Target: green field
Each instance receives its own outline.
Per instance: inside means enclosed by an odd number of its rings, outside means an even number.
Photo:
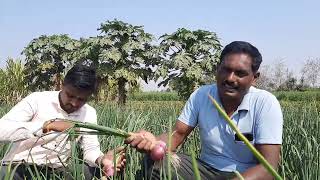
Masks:
[[[284,130],[283,139],[282,160],[280,166],[280,175],[286,179],[298,179],[309,180],[320,179],[320,156],[319,152],[320,146],[320,124],[319,111],[320,103],[315,101],[281,101],[282,108],[284,116]],[[177,116],[180,112],[183,106],[183,102],[179,101],[130,101],[124,108],[111,103],[101,104],[91,104],[97,109],[99,124],[110,127],[122,129],[128,131],[135,131],[141,129],[146,129],[158,134],[168,129],[170,120],[174,122]],[[136,171],[140,166],[141,154],[131,149],[127,151],[128,157],[128,161],[125,172],[125,179],[133,179]],[[189,154],[193,151],[199,152],[199,145],[197,130],[189,137],[187,142],[183,144],[179,151]],[[110,137],[104,136],[100,136],[100,141],[103,149],[110,149],[123,144],[121,138]],[[0,110],[0,115],[2,115],[10,108],[2,106]],[[1,154],[5,153],[2,149]]]

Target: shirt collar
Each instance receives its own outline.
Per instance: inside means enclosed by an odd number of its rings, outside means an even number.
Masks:
[[[76,116],[80,115],[81,113],[81,109],[82,111],[83,105],[81,108],[74,112],[70,113],[65,112],[61,107],[60,104],[59,97],[59,93],[62,91],[55,91],[54,96],[52,102],[55,106],[56,107],[62,111],[69,115]]]
[[[249,103],[250,95],[248,92],[244,97],[241,103],[238,107],[238,111],[243,110],[249,111],[250,106],[249,105],[250,101]]]
[[[53,104],[60,108],[61,108],[60,105],[59,99],[59,95],[60,91],[54,91],[52,101]]]
[[[241,103],[238,108],[238,110],[245,110],[249,111],[250,107],[250,101],[251,93],[250,93],[253,89],[255,87],[250,87],[248,91],[245,95]]]

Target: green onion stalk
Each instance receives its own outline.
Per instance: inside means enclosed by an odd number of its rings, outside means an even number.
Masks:
[[[248,140],[240,131],[223,109],[220,106],[213,97],[209,94],[208,95],[213,104],[219,112],[227,122],[236,133],[237,136],[243,141],[253,154],[266,169],[272,174],[274,178],[278,180],[282,180],[282,178],[277,172],[260,153],[256,149]]]
[[[234,171],[234,172],[239,180],[244,180],[243,176],[237,171]]]
[[[120,137],[125,138],[129,137],[131,135],[127,132],[119,129],[115,129],[108,127],[102,126],[91,123],[85,122],[81,122],[69,120],[67,120],[65,121],[71,122],[74,126],[75,128],[79,127],[80,128],[84,128],[89,129],[96,130],[98,134],[100,134],[116,136]]]
[[[130,136],[129,133],[119,129],[114,129],[109,127],[101,126],[91,123],[85,122],[81,122],[65,119],[64,120],[64,121],[69,122],[73,124],[72,130],[70,132],[71,136],[73,134],[81,133],[88,134],[92,134],[109,135],[116,136],[124,138],[126,138]],[[106,174],[106,176],[110,177],[111,176],[116,175],[116,164],[118,161],[120,157],[119,155],[114,152],[115,157],[115,161],[113,162],[113,166],[111,166],[106,169],[105,168]],[[94,130],[96,131],[78,131],[73,128],[84,128]]]
[[[119,129],[115,129],[108,127],[98,125],[86,122],[81,122],[65,119],[64,120],[64,121],[69,122],[73,124],[73,127],[71,128],[84,128],[94,130],[96,131],[74,131],[74,133],[92,134],[107,135],[117,136],[119,137],[126,138],[130,136],[130,133],[127,132]],[[164,142],[160,141],[159,141],[150,152],[151,159],[155,161],[158,161],[163,159],[165,154],[166,145]]]

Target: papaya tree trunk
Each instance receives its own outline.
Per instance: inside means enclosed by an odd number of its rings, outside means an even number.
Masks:
[[[62,74],[58,73],[57,72],[54,85],[55,87],[55,91],[59,91],[61,88],[61,75]]]
[[[54,84],[55,90],[57,91],[61,90],[61,82],[62,80],[61,75],[64,69],[65,68],[63,64],[60,56],[58,55],[57,55],[53,56],[53,57],[55,61],[55,65],[56,69],[55,76],[56,76]]]
[[[98,76],[97,79],[96,86],[94,92],[93,91],[94,99],[95,103],[98,103],[101,99],[101,92],[102,88],[101,87],[104,80],[101,76]]]
[[[118,104],[120,105],[124,105],[126,102],[127,97],[126,95],[127,93],[125,87],[127,80],[124,78],[119,78],[117,84],[118,82]]]

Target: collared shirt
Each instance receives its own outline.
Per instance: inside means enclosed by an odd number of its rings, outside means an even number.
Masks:
[[[201,152],[200,159],[217,169],[223,171],[231,172],[236,170],[242,172],[254,166],[258,163],[256,159],[247,146],[236,138],[235,133],[224,119],[219,113],[208,97],[208,94],[215,98],[222,108],[216,84],[212,85],[207,85],[200,88],[191,95],[178,119],[180,121],[187,125],[194,127],[198,126],[200,135],[201,145]],[[231,117],[232,121],[237,125],[241,132],[250,135],[252,144],[282,144],[282,138],[283,118],[279,102],[277,100],[272,94],[266,91],[251,87],[248,92],[244,97],[241,103]]]
[[[59,91],[46,91],[42,92],[34,92],[25,98],[16,105],[5,115],[0,120],[0,141],[13,142],[9,151],[3,159],[4,162],[11,161],[21,161],[23,160],[30,163],[35,163],[39,165],[47,165],[51,167],[60,167],[65,164],[71,155],[71,145],[67,134],[61,133],[50,133],[46,135],[42,133],[42,127],[45,121],[58,118],[63,119],[68,119],[83,122],[87,122],[97,124],[97,118],[95,109],[87,104],[83,105],[80,109],[72,113],[68,114],[60,107],[59,98]],[[97,158],[103,154],[100,150],[100,145],[96,135],[81,135],[78,139],[83,150],[84,159],[89,165],[94,166]]]

